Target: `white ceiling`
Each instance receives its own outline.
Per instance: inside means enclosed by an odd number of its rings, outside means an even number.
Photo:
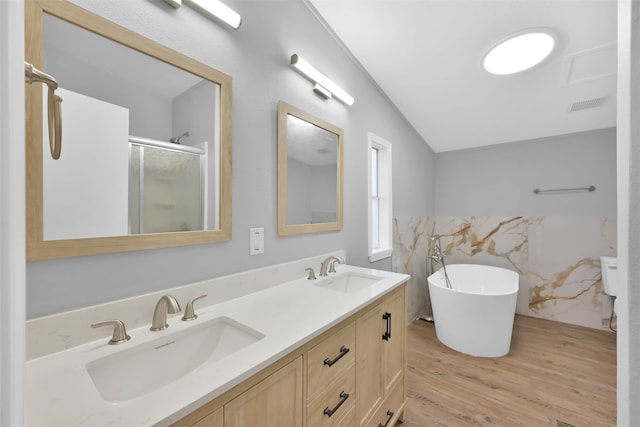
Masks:
[[[616,126],[617,0],[308,0],[330,28],[434,151],[438,152],[525,140]],[[559,35],[559,45],[551,58],[533,69],[510,76],[494,76],[484,71],[480,62],[488,49],[509,34],[531,27],[551,27]],[[569,112],[573,103],[606,97],[600,106]]]

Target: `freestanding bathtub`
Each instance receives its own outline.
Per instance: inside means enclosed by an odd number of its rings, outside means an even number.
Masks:
[[[519,284],[519,276],[516,272],[497,267],[467,264],[455,264],[445,266],[453,290],[447,288],[443,269],[441,268],[428,277],[428,281],[437,338],[445,345],[457,351],[478,357],[500,357],[509,353]]]

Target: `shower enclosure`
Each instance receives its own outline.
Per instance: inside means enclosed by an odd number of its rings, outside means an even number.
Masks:
[[[205,227],[203,211],[205,203],[204,188],[206,156],[204,151],[194,147],[142,138],[129,137],[129,233],[134,234],[201,230]]]

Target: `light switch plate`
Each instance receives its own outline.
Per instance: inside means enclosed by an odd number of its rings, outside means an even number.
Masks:
[[[250,228],[250,255],[264,254],[264,228],[260,227],[261,228]]]

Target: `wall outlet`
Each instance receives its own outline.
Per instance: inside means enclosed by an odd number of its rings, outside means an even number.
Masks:
[[[609,320],[608,318],[606,319],[602,319],[602,327],[604,328],[608,328],[609,326]]]
[[[264,228],[250,228],[250,255],[264,254]]]

